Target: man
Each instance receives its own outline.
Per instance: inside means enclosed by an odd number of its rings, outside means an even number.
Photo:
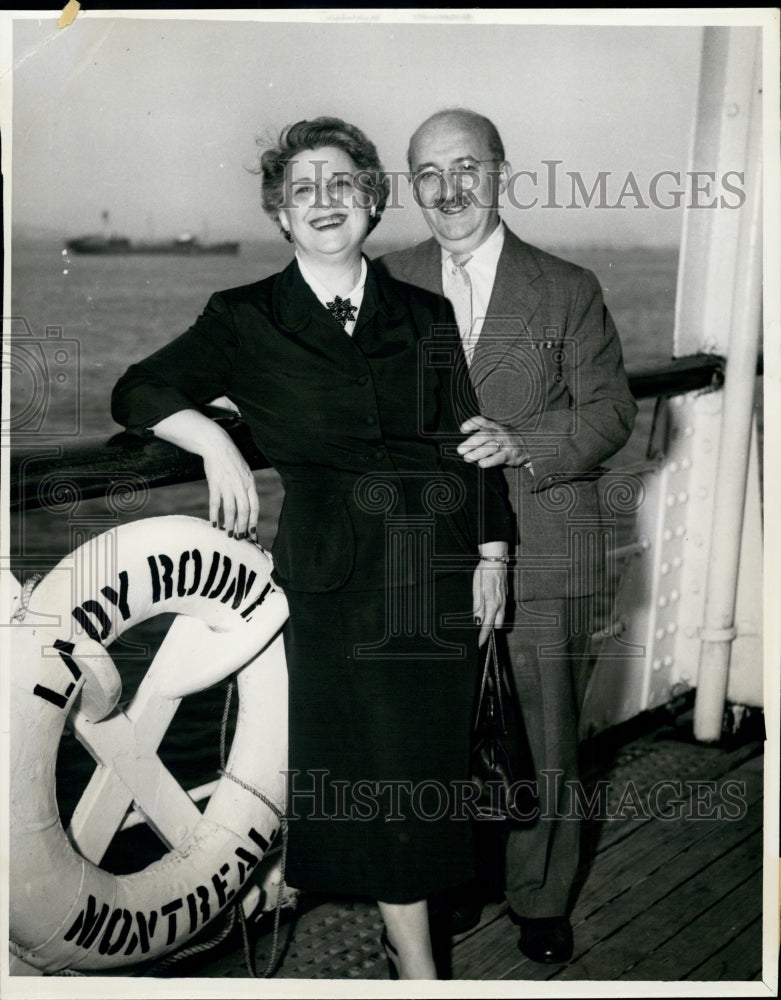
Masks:
[[[625,373],[618,336],[594,274],[521,241],[499,219],[499,199],[512,177],[499,133],[489,120],[471,111],[452,109],[432,115],[412,135],[408,156],[413,191],[434,237],[420,245],[384,256],[383,262],[393,276],[447,296],[453,303],[481,412],[462,424],[466,439],[458,448],[465,460],[484,466],[503,465],[517,522],[518,542],[513,578],[515,614],[507,639],[518,694],[537,772],[540,813],[538,822],[510,830],[506,849],[505,892],[520,931],[519,949],[534,961],[567,962],[574,948],[568,916],[571,892],[578,865],[579,826],[574,817],[560,818],[569,806],[568,784],[577,780],[577,682],[587,648],[590,601],[602,586],[603,550],[596,479],[600,463],[616,452],[630,436],[636,410]]]

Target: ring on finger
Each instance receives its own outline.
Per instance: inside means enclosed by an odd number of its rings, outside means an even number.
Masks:
[[[496,454],[497,453],[502,450],[502,446],[499,441],[495,439],[490,439],[489,443],[495,446],[494,450]]]

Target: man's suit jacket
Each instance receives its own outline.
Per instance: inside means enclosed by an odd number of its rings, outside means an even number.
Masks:
[[[335,589],[380,590],[390,584],[410,581],[388,577],[393,568],[387,548],[386,525],[408,523],[409,517],[430,526],[435,554],[452,558],[465,569],[475,562],[478,542],[507,538],[506,488],[500,473],[480,474],[457,457],[458,425],[467,413],[455,409],[454,385],[469,380],[456,369],[464,363],[451,308],[445,299],[394,280],[369,263],[364,297],[352,337],[348,335],[315,297],[294,261],[283,271],[259,282],[213,294],[201,316],[188,331],[141,362],[130,367],[114,389],[112,414],[133,433],[144,435],[162,418],[226,394],[238,406],[261,452],[278,471],[286,490],[274,547],[275,579],[288,589],[318,593]],[[422,365],[424,341],[435,335],[446,363]]]
[[[531,457],[531,467],[504,468],[517,523],[518,543],[515,582],[517,600],[586,595],[601,587],[604,545],[594,547],[601,533],[597,480],[600,464],[624,445],[632,430],[636,409],[625,372],[618,335],[595,276],[589,271],[521,241],[507,229],[487,314],[469,371],[482,415],[517,430]],[[398,279],[443,295],[440,247],[433,238],[417,246],[383,256],[381,263]]]

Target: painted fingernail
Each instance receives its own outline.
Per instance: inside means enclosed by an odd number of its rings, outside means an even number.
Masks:
[[[475,616],[474,619],[475,624],[482,624],[482,618],[479,616]]]
[[[250,533],[253,537],[254,536],[257,534],[257,530],[255,527],[251,527],[253,528],[250,528]]]
[[[235,537],[236,537],[237,540],[241,540],[245,537],[244,533],[237,533]]]
[[[232,529],[228,531],[228,537],[233,539],[234,533]]]
[[[217,527],[217,521],[211,521],[212,527]]]

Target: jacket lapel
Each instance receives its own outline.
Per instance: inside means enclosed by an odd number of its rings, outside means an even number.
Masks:
[[[275,280],[272,293],[272,302],[274,318],[277,327],[289,332],[300,332],[307,326],[315,305],[319,307],[319,303],[316,297],[304,280],[294,258],[283,271],[278,274]]]
[[[441,250],[435,239],[431,238],[397,256],[393,254],[388,256],[397,257],[397,264],[394,273],[399,280],[442,296],[443,292],[441,268]]]
[[[538,263],[526,245],[506,228],[505,239],[499,260],[486,318],[474,352],[471,368],[472,381],[477,386],[493,371],[502,364],[505,356],[519,339],[531,339],[531,320],[539,305],[540,295],[533,286],[533,282],[541,273]]]
[[[363,299],[354,330],[352,335],[354,339],[360,340],[365,331],[369,328],[376,315],[380,314],[384,321],[383,326],[391,326],[405,315],[406,307],[403,299],[398,296],[391,282],[387,280],[383,272],[367,259],[367,274]]]
[[[417,263],[419,267],[420,281],[421,286],[441,296],[444,294],[442,280],[442,255],[440,245],[432,238],[419,245],[420,254]]]
[[[343,330],[339,336],[338,325],[322,306],[304,279],[295,259],[277,276],[272,293],[274,317],[277,326],[285,332],[298,334],[323,345],[327,345],[329,353],[351,351],[350,343],[370,328],[375,317],[380,314],[383,319],[382,328],[392,324],[405,314],[405,303],[395,292],[392,285],[372,263],[367,260],[367,274],[363,300],[352,335],[348,336]]]

